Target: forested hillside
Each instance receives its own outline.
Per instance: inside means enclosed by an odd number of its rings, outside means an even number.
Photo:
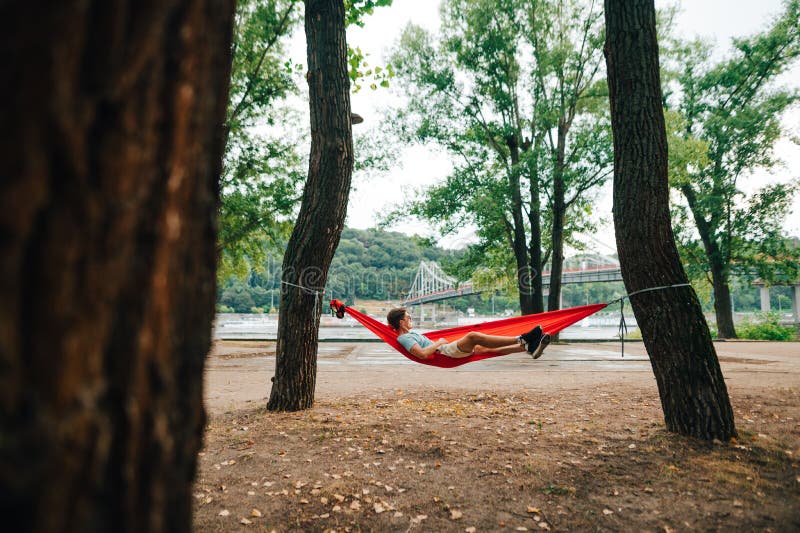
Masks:
[[[433,247],[423,239],[394,232],[375,230],[362,230],[345,228],[330,270],[325,294],[326,298],[333,297],[347,301],[362,299],[398,301],[408,293],[421,260],[436,261],[445,267],[459,257],[460,252]],[[253,271],[243,281],[232,277],[221,282],[218,297],[218,311],[249,313],[257,307],[257,312],[267,312],[278,307],[282,257],[272,252],[258,271]]]
[[[445,250],[431,245],[423,239],[395,232],[374,230],[360,230],[347,228],[344,232],[332,264],[324,298],[334,297],[350,303],[363,299],[400,302],[408,292],[421,260],[437,261],[446,270],[462,258],[464,251]],[[218,311],[243,313],[276,311],[279,301],[279,287],[282,256],[273,251],[258,271],[253,271],[244,279],[231,277],[221,283],[218,294]],[[610,283],[593,283],[563,286],[562,308],[612,300],[625,293],[622,282]],[[471,307],[481,314],[512,312],[520,312],[516,294],[509,294],[508,289],[499,289],[492,298],[491,293],[449,300],[448,305],[461,311]],[[756,311],[759,307],[758,290],[744,280],[737,280],[735,286],[735,307],[737,311]],[[777,310],[790,308],[789,287],[774,287],[772,291],[772,307]],[[707,312],[711,310],[713,301],[707,284],[696,288]]]

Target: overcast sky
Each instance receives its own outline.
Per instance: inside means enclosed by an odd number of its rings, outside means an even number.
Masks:
[[[356,175],[348,211],[347,225],[356,228],[373,227],[379,214],[402,200],[409,192],[441,180],[447,175],[451,167],[447,157],[419,147],[397,147],[397,166],[384,175]],[[724,57],[730,50],[731,37],[748,35],[763,29],[782,8],[781,0],[686,0],[679,2],[680,12],[676,21],[676,32],[683,37],[703,36],[716,42],[718,57]],[[385,63],[385,55],[409,21],[435,32],[439,26],[439,0],[394,0],[392,7],[376,9],[363,28],[352,27],[348,31],[348,44],[367,53],[373,65]],[[352,97],[352,109],[365,117],[365,123],[355,127],[368,129],[370,125],[379,123],[386,108],[395,102],[390,91],[363,89]],[[800,147],[785,139],[780,141],[777,152],[788,164],[770,175],[758,170],[743,188],[753,189],[767,181],[785,181],[800,176]],[[586,239],[599,253],[608,253],[614,249],[613,226],[610,222],[600,233]],[[610,181],[599,195],[596,206],[600,216],[611,220]],[[800,236],[800,198],[796,198],[792,214],[785,227],[791,234]],[[293,56],[304,64],[305,45],[302,29],[292,42]],[[424,224],[409,222],[389,229],[410,233],[431,234]],[[467,228],[460,236],[444,240],[442,245],[458,247],[470,241],[470,232]],[[800,112],[796,109],[785,119],[796,135],[800,135]],[[790,75],[784,76],[784,84],[800,85],[800,69],[796,66]],[[656,8],[677,3],[656,0]]]

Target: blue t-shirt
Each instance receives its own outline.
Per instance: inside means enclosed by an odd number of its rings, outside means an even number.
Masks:
[[[433,344],[433,341],[419,333],[412,331],[398,336],[397,340],[406,350],[410,352],[412,347],[416,344],[419,344],[420,348],[424,348]]]

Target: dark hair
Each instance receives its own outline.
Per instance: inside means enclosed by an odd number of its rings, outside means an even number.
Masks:
[[[400,321],[404,319],[407,312],[407,310],[404,306],[399,308],[395,308],[389,311],[387,315],[387,321],[391,328],[398,331]]]

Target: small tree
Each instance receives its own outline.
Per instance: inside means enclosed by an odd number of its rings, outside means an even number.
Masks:
[[[628,293],[655,287],[688,284],[675,244],[670,221],[669,208],[667,139],[662,105],[654,0],[605,0],[606,54],[614,145],[614,221],[621,268]],[[690,285],[632,295],[631,303],[649,355],[656,379],[668,430],[705,439],[728,439],[736,435],[732,409],[709,331],[698,299]]]
[[[792,279],[797,276],[799,254],[780,229],[796,190],[796,183],[769,185],[749,196],[742,192],[740,185],[754,169],[771,169],[780,162],[773,149],[782,132],[781,119],[784,112],[800,98],[797,88],[779,88],[772,82],[800,56],[800,0],[787,1],[784,11],[768,30],[752,37],[734,40],[735,54],[731,59],[711,64],[709,47],[701,42],[689,43],[678,49],[676,82],[678,89],[666,100],[671,113],[671,185],[683,195],[688,214],[678,213],[676,220],[685,222],[679,236],[682,251],[711,282],[719,337],[736,338],[731,304],[730,279],[735,274],[771,280],[782,277]]]

